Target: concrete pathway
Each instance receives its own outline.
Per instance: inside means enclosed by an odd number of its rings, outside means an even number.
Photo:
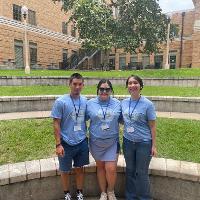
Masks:
[[[7,113],[0,113],[0,120],[6,120],[21,119],[38,118],[48,118],[50,115],[50,111],[36,111],[34,112],[25,112]],[[188,113],[170,112],[157,112],[157,116],[160,117],[170,118],[185,119],[196,120],[200,120],[200,114],[194,113]]]

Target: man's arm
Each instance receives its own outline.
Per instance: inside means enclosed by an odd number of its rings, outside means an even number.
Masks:
[[[56,118],[54,118],[53,121],[54,132],[56,144],[56,154],[59,156],[63,156],[64,154],[64,149],[61,143],[61,130],[60,126],[61,120]]]

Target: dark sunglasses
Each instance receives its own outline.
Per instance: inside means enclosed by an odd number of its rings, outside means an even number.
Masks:
[[[99,90],[101,93],[105,91],[107,93],[111,91],[111,88],[99,88]]]

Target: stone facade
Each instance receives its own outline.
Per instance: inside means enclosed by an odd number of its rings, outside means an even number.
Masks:
[[[25,54],[24,41],[24,36],[25,28],[23,20],[19,21],[13,19],[13,4],[20,6],[26,5],[30,10],[35,12],[35,16],[36,25],[27,25],[28,40],[31,48],[31,44],[36,50],[33,52],[36,52],[35,61],[32,65],[39,68],[49,68],[53,67],[58,68],[61,63],[64,62],[64,55],[68,57],[78,50],[81,46],[81,43],[72,34],[72,24],[67,25],[67,33],[63,34],[63,24],[69,17],[61,9],[61,3],[56,3],[54,4],[52,0],[41,1],[41,2],[33,0],[0,0],[0,68],[10,68],[23,67]],[[169,44],[169,52],[170,68],[192,67],[196,68],[200,66],[200,0],[193,0],[195,9],[171,13],[171,22],[179,25],[179,36]],[[167,59],[166,56],[166,43],[161,48],[161,52],[156,55],[146,55],[138,54],[133,55],[124,52],[120,49],[112,50],[109,60],[110,65],[110,69],[117,69],[154,68],[164,68]],[[101,57],[101,53],[97,53],[90,59],[81,66],[87,69],[94,68],[100,68]],[[30,52],[29,53],[29,57],[31,57]],[[75,36],[78,34],[77,31]]]

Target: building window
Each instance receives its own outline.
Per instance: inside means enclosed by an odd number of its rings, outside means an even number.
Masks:
[[[130,63],[136,63],[138,60],[138,56],[136,55],[131,55],[130,59]]]
[[[122,53],[119,58],[119,66],[120,70],[124,70],[126,67],[126,58]]]
[[[142,61],[143,69],[148,68],[150,65],[150,56],[148,55],[143,55],[142,57]]]
[[[170,55],[170,59],[169,62],[170,60],[169,65],[170,63],[170,69],[175,69],[176,67],[176,55]]]
[[[115,54],[110,54],[109,57],[109,68],[110,70],[114,70],[115,68]]]
[[[169,61],[170,69],[175,69],[176,68],[177,54],[177,50],[170,50],[169,53]]]
[[[154,58],[155,68],[157,69],[161,69],[163,65],[163,55],[155,55]]]
[[[63,64],[67,64],[68,54],[68,49],[63,49]]]
[[[33,65],[37,64],[37,44],[35,43],[30,42],[29,44],[30,52],[30,65]]]
[[[71,36],[76,37],[76,31],[74,25],[71,25]]]
[[[23,41],[19,40],[14,40],[14,45],[15,55],[15,59],[16,67],[19,68],[23,68],[24,66],[23,50]]]
[[[21,6],[19,6],[15,4],[13,4],[13,19],[16,20],[21,21]]]
[[[62,33],[67,35],[68,33],[67,27],[67,23],[66,22],[62,22]]]
[[[35,11],[29,10],[28,11],[28,20],[29,24],[36,25],[36,15]]]

